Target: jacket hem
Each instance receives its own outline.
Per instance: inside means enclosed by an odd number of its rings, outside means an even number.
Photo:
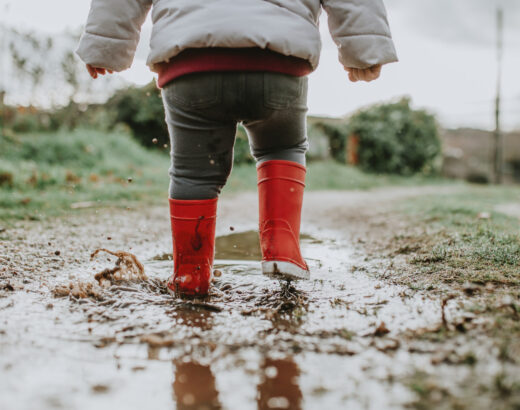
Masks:
[[[287,56],[269,50],[254,47],[250,48],[211,48],[187,49],[171,59],[169,63],[158,64],[158,86],[161,88],[178,77],[192,73],[217,71],[221,72],[238,71],[255,71],[274,72],[301,77],[309,74],[312,70],[310,63],[306,60],[297,57]]]

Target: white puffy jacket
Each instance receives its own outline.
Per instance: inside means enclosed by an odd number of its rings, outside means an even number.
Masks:
[[[383,64],[397,61],[384,6],[382,0],[92,0],[91,7],[85,31],[80,41],[77,52],[84,62],[95,66],[121,71],[131,66],[139,39],[141,27],[152,5],[153,30],[150,45],[151,49],[147,63],[153,71],[156,63],[164,62],[187,48],[222,47],[234,48],[251,47],[266,48],[282,54],[308,59],[314,70],[318,64],[321,47],[318,20],[322,6],[327,12],[330,31],[339,51],[340,62],[347,67],[364,68],[377,64]]]

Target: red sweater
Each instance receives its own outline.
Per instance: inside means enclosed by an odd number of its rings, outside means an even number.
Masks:
[[[173,58],[167,63],[162,63],[158,65],[158,86],[162,88],[167,84],[176,78],[188,74],[197,72],[220,71],[260,71],[275,72],[297,76],[304,76],[310,73],[313,69],[307,60],[300,58],[291,56],[287,56],[266,49],[256,48],[202,48],[198,49],[192,48],[183,51]]]

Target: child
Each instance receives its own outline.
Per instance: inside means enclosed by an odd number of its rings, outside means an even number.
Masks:
[[[158,86],[162,88],[167,123],[171,139],[170,207],[173,248],[174,272],[168,283],[169,289],[178,294],[201,296],[208,294],[212,276],[217,198],[231,171],[236,124],[242,122],[248,133],[252,153],[257,163],[259,202],[259,231],[262,255],[262,272],[274,278],[292,280],[309,278],[309,269],[300,252],[299,233],[305,174],[307,90],[307,75],[317,67],[321,48],[318,20],[322,7],[326,10],[331,33],[339,51],[339,60],[348,72],[351,81],[370,81],[378,78],[383,64],[397,61],[382,0],[93,0],[88,21],[77,51],[92,77],[130,68],[137,45],[141,27],[152,4],[153,31],[148,66],[158,74]]]

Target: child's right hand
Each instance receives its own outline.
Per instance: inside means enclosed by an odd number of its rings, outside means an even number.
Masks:
[[[365,69],[361,69],[345,67],[343,68],[348,72],[350,81],[355,82],[360,81],[364,81],[369,82],[375,80],[380,76],[382,65],[380,64]]]
[[[86,67],[90,75],[93,79],[96,79],[100,73],[100,75],[105,75],[107,72],[112,75],[113,71],[108,69],[97,67],[95,67],[89,64],[86,64]]]

